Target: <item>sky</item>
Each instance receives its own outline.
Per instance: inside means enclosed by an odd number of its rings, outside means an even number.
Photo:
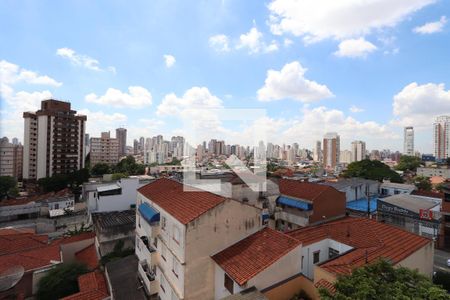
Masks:
[[[173,135],[190,135],[194,130],[197,139],[218,138],[230,143],[244,144],[255,138],[256,132],[263,132],[267,140],[280,144],[298,143],[301,147],[313,149],[315,140],[321,140],[326,132],[334,131],[341,135],[341,149],[349,149],[352,140],[365,140],[369,149],[389,149],[403,151],[403,126],[415,126],[415,150],[425,153],[433,152],[432,126],[435,116],[450,114],[450,23],[450,0],[278,0],[118,1],[16,1],[2,0],[0,7],[0,136],[17,137],[23,141],[23,112],[37,110],[41,100],[52,98],[71,102],[72,108],[87,116],[87,132],[92,138],[109,129],[114,137],[115,128],[122,126],[128,128],[128,144],[132,145],[132,139],[163,134],[167,140]],[[227,109],[231,115],[249,116],[247,121],[221,120],[221,109]]]

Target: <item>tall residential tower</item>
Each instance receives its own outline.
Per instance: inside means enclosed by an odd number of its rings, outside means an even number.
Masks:
[[[127,133],[127,129],[123,128],[117,128],[116,131],[116,139],[118,140],[119,150],[118,154],[120,158],[124,156],[126,156],[126,149]]]
[[[414,130],[412,126],[409,126],[404,128],[404,147],[403,154],[411,156],[414,156]]]
[[[436,160],[440,160],[447,159],[450,155],[450,116],[440,116],[436,118],[436,119],[433,125],[434,133],[434,152]]]
[[[323,139],[323,164],[325,168],[335,168],[339,162],[340,160],[340,137],[337,133],[333,132],[326,133]]]

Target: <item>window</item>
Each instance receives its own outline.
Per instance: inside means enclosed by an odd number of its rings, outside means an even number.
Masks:
[[[315,264],[319,262],[320,258],[320,251],[317,251],[313,253],[313,264]]]
[[[162,216],[161,217],[161,229],[164,230],[166,229],[166,217]]]
[[[339,255],[339,251],[334,249],[330,247],[329,250],[329,257],[330,259],[338,256]]]
[[[172,271],[177,278],[178,278],[179,271],[180,267],[178,262],[176,258],[174,256],[173,258],[173,266]]]
[[[164,244],[161,244],[161,257],[162,257],[165,262],[166,260],[166,248]]]
[[[226,289],[231,293],[229,294],[233,294],[233,287],[234,283],[232,279],[225,273],[224,276],[224,285]]]
[[[180,244],[180,230],[175,224],[173,227],[173,240],[178,244]]]
[[[59,204],[57,202],[54,207],[56,208],[54,209],[59,209]]]

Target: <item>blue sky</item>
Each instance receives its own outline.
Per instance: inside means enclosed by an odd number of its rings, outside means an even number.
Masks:
[[[314,140],[320,139],[328,131],[337,131],[341,136],[343,149],[348,149],[353,139],[366,140],[368,149],[385,149],[402,150],[402,127],[412,125],[416,130],[416,151],[432,152],[432,138],[431,129],[434,117],[450,113],[449,71],[450,35],[450,1],[416,0],[374,0],[362,5],[360,1],[309,1],[280,0],[264,1],[211,0],[204,1],[0,1],[0,67],[1,135],[23,139],[22,111],[36,109],[43,98],[51,97],[70,101],[73,108],[88,115],[88,132],[93,136],[121,125],[128,127],[128,144],[140,136],[186,134],[181,117],[193,117],[191,109],[219,108],[266,109],[266,117],[252,124],[219,124],[208,133],[229,142],[245,143],[252,134],[252,128],[267,130],[267,139],[279,143],[299,143],[301,147],[312,148]]]

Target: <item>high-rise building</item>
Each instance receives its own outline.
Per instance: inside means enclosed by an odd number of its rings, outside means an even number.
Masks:
[[[12,140],[12,144],[15,145],[19,145],[19,141],[18,138],[14,137]]]
[[[339,162],[340,150],[340,137],[337,133],[333,132],[326,133],[323,139],[323,163],[324,167],[329,168],[335,168]]]
[[[362,160],[366,158],[366,143],[363,141],[353,141],[351,145],[351,154],[352,152],[351,162],[361,161]]]
[[[414,130],[412,126],[409,126],[404,128],[404,147],[403,154],[411,156],[414,156]]]
[[[436,160],[442,160],[447,159],[450,155],[450,116],[440,116],[436,118],[436,119],[433,125],[434,129],[434,153]]]
[[[340,152],[340,163],[350,164],[352,161],[352,153],[353,155],[352,151],[346,150],[344,150]]]
[[[321,141],[316,141],[314,150],[314,154],[313,157],[314,161],[318,162],[322,161],[322,156]]]
[[[22,171],[23,165],[22,167],[23,157],[23,146],[19,144],[9,143],[8,137],[3,137],[0,141],[0,176],[9,176],[13,177],[17,179],[22,179]],[[13,139],[18,139],[14,138]]]
[[[117,128],[116,131],[116,139],[118,140],[119,148],[119,153],[118,151],[119,158],[125,156],[126,156],[126,149],[127,133],[127,129],[125,128]]]
[[[41,109],[35,112],[24,112],[24,142],[23,165],[23,179],[35,180],[56,174],[67,174],[85,167],[85,149],[84,145],[86,116],[82,115],[76,115],[76,111],[71,109],[71,103],[50,99],[41,102]]]
[[[139,154],[139,150],[140,146],[139,141],[136,139],[134,139],[133,146],[133,154],[135,155]]]
[[[100,137],[94,137],[90,139],[90,156],[91,166],[94,166],[99,163],[102,163],[110,165],[114,165],[118,163],[119,159],[119,154],[118,156],[119,148],[119,143],[118,139],[110,137],[110,132],[102,132]]]

